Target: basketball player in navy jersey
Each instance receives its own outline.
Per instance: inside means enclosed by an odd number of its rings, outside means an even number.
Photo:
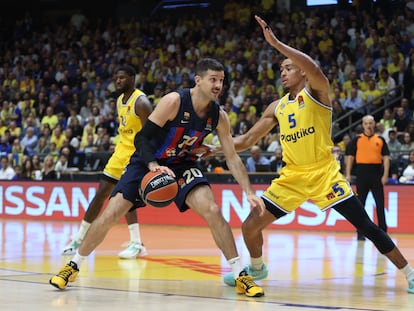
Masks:
[[[256,124],[246,133],[233,139],[237,151],[247,150],[278,124],[280,128],[281,143],[285,165],[281,170],[279,178],[275,178],[262,196],[266,206],[266,211],[254,207],[242,225],[243,236],[252,261],[247,270],[253,279],[261,279],[267,276],[267,269],[262,258],[263,238],[262,231],[265,227],[294,210],[309,198],[323,211],[333,208],[342,215],[365,236],[373,242],[379,251],[383,254],[399,269],[405,274],[409,285],[407,291],[414,294],[414,271],[386,232],[373,223],[360,202],[354,194],[349,184],[340,172],[340,166],[332,155],[331,124],[332,106],[328,95],[329,89],[329,81],[315,61],[305,54],[279,41],[264,20],[256,16],[256,20],[262,28],[266,41],[287,58],[283,60],[280,67],[282,84],[290,93],[270,104]],[[234,287],[234,276],[230,273],[224,277],[225,283]]]
[[[139,147],[132,157],[123,175],[113,191],[107,207],[101,216],[93,222],[76,255],[59,273],[51,278],[50,283],[60,289],[66,288],[67,283],[75,280],[82,262],[103,240],[110,228],[122,218],[139,198],[138,190],[141,179],[149,171],[160,171],[175,177],[180,186],[175,202],[180,211],[184,212],[190,208],[202,217],[210,227],[214,240],[228,261],[232,269],[237,293],[244,294],[250,297],[264,296],[263,289],[255,284],[242,266],[230,226],[223,217],[206,178],[196,164],[196,150],[202,146],[203,139],[215,129],[220,140],[229,170],[246,193],[249,204],[264,212],[264,201],[256,196],[252,188],[244,165],[235,149],[230,129],[230,123],[225,111],[220,108],[218,100],[223,88],[224,74],[223,65],[214,59],[207,58],[199,61],[196,67],[195,86],[167,94],[162,98],[148,118],[141,132],[136,136],[135,145]]]

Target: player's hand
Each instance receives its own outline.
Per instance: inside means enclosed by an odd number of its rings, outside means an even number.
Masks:
[[[195,155],[200,158],[204,159],[209,157],[215,155],[220,148],[219,146],[205,144],[201,145],[201,146],[190,151],[189,154],[194,155]]]
[[[253,194],[251,194],[247,196],[247,200],[248,200],[252,207],[257,207],[259,210],[259,214],[261,217],[264,213],[266,209],[265,206],[263,199]]]
[[[163,173],[167,174],[175,178],[176,177],[174,173],[170,168],[166,166],[162,166],[160,165],[156,162],[150,162],[148,165],[149,170],[153,172],[159,171]]]
[[[255,18],[257,22],[258,22],[262,29],[264,36],[266,40],[270,45],[274,45],[278,40],[274,34],[272,30],[268,25],[263,19],[256,15],[255,14]]]

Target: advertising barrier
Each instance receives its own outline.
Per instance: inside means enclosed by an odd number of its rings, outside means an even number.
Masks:
[[[98,183],[94,182],[16,182],[0,181],[0,218],[7,218],[76,221],[80,221],[83,217],[89,203],[95,195]],[[285,216],[269,226],[271,228],[335,231],[354,231],[353,227],[340,215],[333,209],[321,213],[311,201],[306,201],[295,212]],[[413,190],[412,186],[385,186],[385,195],[386,216],[389,232],[408,233],[414,233],[414,209],[411,205],[412,194]],[[232,227],[240,227],[242,222],[248,215],[250,207],[245,195],[238,184],[211,184],[214,194],[225,218]],[[173,204],[172,204],[164,208],[157,208],[150,206],[139,209],[139,219],[141,224],[157,224],[199,226],[206,226],[205,222],[200,217],[190,210],[181,214]],[[368,196],[365,208],[372,219],[375,219],[375,202],[371,193]],[[267,185],[258,184],[253,186],[259,196],[263,193]]]

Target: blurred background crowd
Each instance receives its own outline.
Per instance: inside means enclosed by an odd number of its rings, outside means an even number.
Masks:
[[[231,121],[233,135],[241,135],[254,124],[268,104],[284,95],[280,80],[279,65],[282,57],[264,41],[261,31],[252,17],[256,13],[267,20],[276,34],[281,40],[306,52],[318,62],[330,81],[334,125],[332,133],[335,144],[343,152],[348,141],[360,130],[361,116],[373,113],[377,122],[378,131],[387,141],[392,154],[392,177],[399,179],[408,165],[414,165],[414,156],[408,156],[414,148],[414,6],[412,1],[356,1],[341,5],[319,6],[293,5],[294,1],[258,0],[254,1],[216,1],[206,8],[201,6],[156,11],[156,5],[146,14],[125,13],[107,8],[107,14],[100,16],[92,9],[69,9],[48,11],[20,9],[0,18],[0,152],[1,160],[0,179],[35,180],[52,180],[61,178],[64,172],[101,170],[112,152],[117,141],[116,91],[113,79],[114,71],[122,64],[130,64],[137,70],[136,87],[145,92],[155,106],[163,95],[176,89],[193,86],[195,64],[202,57],[218,58],[226,67],[226,77],[224,91],[220,100]],[[248,163],[265,164],[265,170],[276,172],[282,166],[278,127],[243,156],[249,171],[256,172],[256,166]],[[221,172],[227,170],[223,158],[215,157],[199,163],[205,171]],[[138,1],[131,1],[128,7],[138,12],[142,6]],[[206,143],[217,144],[217,137],[210,135]]]

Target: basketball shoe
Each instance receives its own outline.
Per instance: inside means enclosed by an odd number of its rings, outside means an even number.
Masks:
[[[132,242],[133,241],[129,242],[126,248],[118,254],[118,257],[122,259],[133,259],[137,257],[143,257],[147,255],[148,253],[145,247],[142,243]]]
[[[252,277],[252,280],[260,280],[266,278],[268,275],[268,271],[267,267],[264,263],[261,270],[254,270],[251,265],[246,266],[244,269],[247,273],[248,275]],[[234,279],[233,272],[231,272],[226,274],[223,278],[224,283],[230,286],[236,286],[236,280]]]
[[[408,285],[407,292],[413,294],[414,294],[414,278],[408,281]]]
[[[68,245],[66,245],[61,254],[65,256],[74,255],[80,246],[81,242],[80,242],[76,240],[72,240]]]
[[[236,281],[236,292],[239,294],[244,294],[249,297],[260,297],[264,295],[264,290],[253,281],[251,276],[247,275],[246,271],[243,270],[235,281]]]
[[[79,270],[76,263],[72,261],[71,261],[63,267],[58,273],[49,280],[49,283],[55,287],[62,290],[66,288],[68,282],[74,282],[79,272]]]

